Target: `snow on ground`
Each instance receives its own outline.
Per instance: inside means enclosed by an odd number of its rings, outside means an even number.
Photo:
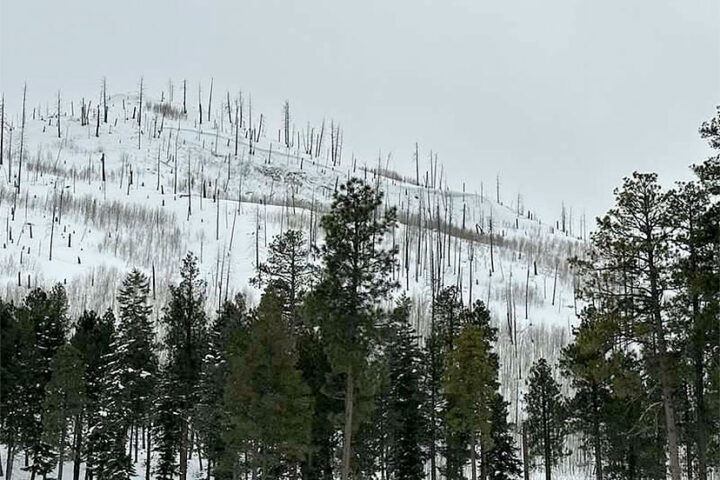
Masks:
[[[206,462],[203,459],[202,466],[195,452],[188,462],[188,479],[199,480],[207,478]],[[569,472],[558,471],[553,473],[554,480],[580,480],[593,478],[590,472],[573,471]],[[138,480],[144,480],[146,469],[146,451],[142,448],[138,450],[137,461],[134,461],[135,474],[132,478]],[[24,464],[24,455],[18,454],[15,459],[12,477],[15,480],[30,480],[30,473],[23,470]],[[63,466],[63,480],[73,480],[73,465],[72,461],[66,461]],[[545,480],[544,472],[540,470],[536,470],[531,473],[530,480]],[[5,446],[0,445],[0,456],[3,463],[3,469],[6,467],[7,451]],[[81,462],[80,473],[80,480],[85,480],[85,464]],[[56,466],[55,471],[50,475],[54,478],[57,478],[58,471]],[[152,460],[151,468],[155,465],[154,460]],[[151,472],[151,479],[155,477]]]
[[[251,143],[247,120],[238,131],[238,147],[235,155],[235,133],[222,108],[200,126],[194,109],[183,115],[163,115],[145,103],[141,130],[132,115],[138,99],[132,95],[113,95],[108,102],[108,123],[98,122],[94,106],[85,125],[81,125],[79,101],[62,103],[58,138],[56,113],[40,107],[28,107],[22,170],[20,174],[20,111],[6,117],[6,124],[14,126],[5,138],[6,150],[0,173],[0,264],[0,280],[5,297],[20,302],[30,288],[61,282],[66,286],[73,316],[85,309],[103,310],[112,306],[121,278],[134,266],[153,276],[155,313],[159,316],[171,283],[178,281],[180,260],[190,250],[200,258],[201,273],[207,284],[207,307],[212,313],[223,299],[244,291],[253,302],[259,295],[248,283],[258,259],[262,261],[272,237],[290,227],[303,229],[307,236],[322,241],[317,218],[328,209],[335,186],[355,175],[377,184],[385,193],[385,204],[398,208],[400,223],[387,244],[399,246],[399,266],[394,277],[415,302],[415,322],[420,332],[426,332],[431,280],[431,253],[441,241],[444,255],[437,274],[444,284],[461,286],[463,301],[483,299],[501,331],[497,347],[500,356],[502,392],[510,402],[511,421],[521,418],[522,380],[533,361],[540,357],[556,358],[569,339],[576,309],[567,258],[580,252],[582,242],[527,213],[493,200],[495,180],[466,182],[462,192],[446,188],[452,181],[435,165],[417,186],[414,181],[391,171],[386,161],[365,162],[344,157],[333,167],[328,131],[318,156],[304,154],[297,146],[288,148],[266,135]],[[489,235],[491,220],[493,236],[492,276]],[[11,135],[11,158],[6,154]]]

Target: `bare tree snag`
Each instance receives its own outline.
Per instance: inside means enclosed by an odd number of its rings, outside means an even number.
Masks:
[[[187,81],[185,80],[183,80],[183,114],[185,115],[187,114],[186,101],[186,95]]]
[[[214,79],[212,78],[211,77],[211,82],[209,94],[208,108],[207,111],[207,121],[210,122],[211,112],[211,108],[212,96]]]
[[[60,114],[60,105],[61,101],[60,94],[60,90],[58,90],[57,101],[57,128],[58,138],[61,138],[61,133]]]
[[[103,94],[102,92],[103,100],[103,101],[104,123],[107,123],[108,114],[107,99],[107,84],[106,77],[103,77],[102,86]]]
[[[21,181],[22,167],[24,148],[24,137],[26,117],[26,96],[27,84],[24,85],[23,94],[22,119],[21,128],[20,150],[19,157],[18,177],[17,182],[17,193],[19,194],[21,186]]]

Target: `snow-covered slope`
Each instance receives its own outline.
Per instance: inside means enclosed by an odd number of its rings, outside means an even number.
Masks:
[[[93,101],[85,126],[78,100],[61,102],[59,138],[57,110],[28,106],[24,134],[19,112],[6,112],[5,152],[0,173],[0,218],[4,224],[0,253],[0,274],[5,296],[20,301],[29,288],[61,282],[66,285],[73,314],[89,308],[103,310],[111,306],[121,277],[132,267],[140,268],[153,278],[156,313],[165,302],[168,284],[177,281],[180,260],[189,249],[200,257],[202,273],[208,285],[208,309],[212,312],[223,298],[242,291],[257,299],[257,293],[248,284],[258,257],[261,261],[272,236],[290,227],[304,229],[312,242],[322,242],[317,220],[328,207],[335,187],[353,175],[376,184],[385,192],[386,205],[397,207],[401,223],[388,241],[400,247],[399,266],[395,274],[402,288],[415,300],[417,328],[425,331],[431,281],[460,286],[464,301],[480,298],[488,303],[502,334],[498,346],[501,356],[503,389],[515,416],[520,381],[517,372],[524,372],[537,356],[555,357],[568,338],[575,314],[572,279],[566,259],[580,250],[582,242],[556,230],[554,221],[546,224],[524,210],[498,203],[481,192],[480,178],[452,182],[453,174],[462,179],[462,172],[445,173],[435,164],[418,167],[419,172],[396,174],[385,160],[368,162],[342,157],[333,162],[330,128],[318,126],[294,131],[295,145],[286,147],[276,126],[263,126],[257,142],[249,138],[260,127],[260,114],[245,112],[241,127],[236,130],[234,104],[217,106],[201,124],[196,109],[180,115],[181,105],[149,101],[145,92],[140,128],[135,114],[139,103],[136,95],[109,96],[107,124]],[[451,183],[465,185],[465,192],[446,188]],[[304,153],[309,137],[315,142],[310,155]],[[19,161],[22,136],[24,137],[22,170]],[[491,275],[491,221],[494,271]],[[325,137],[318,148],[321,129]]]

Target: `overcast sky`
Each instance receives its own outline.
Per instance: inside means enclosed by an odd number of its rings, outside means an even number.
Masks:
[[[346,150],[371,163],[391,152],[395,169],[414,174],[412,153],[417,140],[424,155],[432,148],[448,171],[451,185],[479,191],[481,180],[490,185],[499,173],[506,201],[522,193],[526,204],[548,217],[558,215],[562,201],[595,216],[610,207],[612,188],[634,169],[658,171],[665,181],[688,176],[687,165],[702,160],[709,152],[697,134],[699,124],[713,115],[720,100],[720,0],[463,0],[322,0],[226,0],[222,1],[136,0],[0,0],[1,84],[10,108],[15,108],[26,79],[31,103],[46,103],[60,87],[65,98],[97,95],[102,76],[107,76],[111,91],[134,91],[141,75],[155,94],[170,80],[188,79],[195,93],[200,80],[206,92],[212,76],[218,92],[243,90],[277,128],[283,100],[288,98],[297,123],[335,118],[344,125]]]

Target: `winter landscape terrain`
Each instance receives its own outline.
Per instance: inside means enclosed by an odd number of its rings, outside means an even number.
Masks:
[[[171,337],[172,325],[160,318],[171,316],[184,259],[190,251],[197,257],[198,279],[205,283],[204,315],[213,320],[240,293],[250,307],[259,305],[265,284],[250,281],[269,258],[274,239],[294,229],[302,232],[310,267],[327,269],[326,235],[332,234],[322,220],[353,176],[384,194],[372,219],[396,210],[397,218],[378,245],[398,253],[382,276],[397,283],[389,297],[378,300],[376,307],[389,311],[402,296],[409,298],[409,324],[419,337],[418,347],[430,348],[436,314],[432,304],[446,287],[455,287],[459,305],[469,309],[478,300],[485,304],[498,338],[487,341],[497,355],[497,389],[508,404],[500,423],[510,422],[509,434],[516,445],[525,447],[521,428],[528,416],[529,378],[538,376],[537,361],[544,358],[553,364],[550,376],[560,388],[556,395],[569,397],[583,386],[564,375],[555,367],[577,335],[581,321],[592,317],[598,304],[581,295],[580,275],[584,266],[571,267],[571,258],[588,259],[589,234],[586,219],[562,205],[556,218],[539,218],[518,194],[503,191],[500,178],[489,172],[487,178],[463,178],[460,172],[448,172],[436,155],[413,144],[405,154],[413,159],[414,171],[397,170],[390,155],[369,159],[355,158],[344,143],[341,123],[327,118],[309,121],[288,102],[279,101],[280,125],[268,123],[266,113],[253,110],[251,97],[237,93],[213,91],[211,80],[195,94],[186,81],[171,81],[162,91],[146,91],[141,79],[135,92],[111,92],[104,79],[102,90],[80,98],[23,98],[21,110],[2,110],[3,136],[0,161],[0,219],[3,224],[0,270],[4,302],[19,306],[35,288],[49,289],[59,283],[66,289],[69,319],[78,319],[87,311],[124,313],[118,295],[130,270],[138,269],[147,277],[153,335],[158,339]],[[575,429],[566,439],[554,476],[562,479],[599,478],[592,448]],[[135,478],[146,478],[146,424],[130,426],[129,449]],[[209,455],[193,442],[194,431],[190,436],[186,476],[210,479]],[[84,462],[61,461],[55,463],[46,478],[87,478]],[[637,415],[641,420],[652,408],[654,423],[637,435],[658,439],[663,431],[659,400]],[[12,479],[34,479],[35,471],[26,471],[27,452],[14,451]],[[702,344],[700,358],[700,384],[715,371],[701,373],[711,349]],[[682,327],[675,325],[670,347],[682,352]],[[633,388],[658,387],[652,374],[639,378]],[[682,446],[692,466],[692,435],[688,433]],[[634,381],[610,375],[613,388]],[[483,472],[488,478],[511,478],[514,472],[497,473]],[[623,351],[632,360],[643,340]],[[713,293],[697,304],[715,306],[717,295]],[[700,197],[701,209],[710,211],[710,197]],[[542,469],[534,469],[529,478],[546,478]],[[8,459],[8,444],[0,446],[2,460]],[[710,332],[717,318],[709,306]],[[664,453],[647,462],[665,463]],[[606,352],[609,359],[618,348],[614,343]],[[270,475],[261,464],[262,478],[281,478]],[[711,272],[710,267],[699,267],[703,276]],[[631,187],[641,189],[644,176]],[[673,283],[678,299],[683,288]]]
[[[446,171],[431,152],[408,150],[418,160],[416,172],[394,172],[391,157],[367,160],[350,158],[342,141],[342,129],[329,120],[308,124],[300,114],[288,113],[287,142],[283,125],[265,125],[261,113],[252,111],[251,100],[225,92],[201,99],[187,91],[183,113],[183,82],[176,82],[171,91],[153,92],[141,92],[90,95],[85,99],[45,99],[27,104],[24,130],[20,112],[5,112],[6,135],[0,192],[0,213],[5,225],[0,258],[5,296],[19,303],[31,288],[63,283],[73,316],[89,309],[103,311],[112,306],[123,276],[136,266],[152,278],[153,313],[158,316],[167,299],[168,285],[177,282],[181,258],[190,250],[199,257],[201,275],[208,285],[207,312],[215,312],[222,301],[242,291],[255,303],[259,292],[248,283],[273,236],[290,228],[302,229],[313,244],[323,242],[317,219],[327,211],[336,187],[354,175],[383,190],[385,206],[397,208],[400,220],[389,241],[399,247],[399,263],[392,275],[413,301],[413,321],[420,332],[427,332],[431,283],[459,286],[464,302],[485,301],[500,332],[501,383],[513,417],[517,419],[522,380],[535,358],[557,356],[569,338],[577,307],[568,259],[581,251],[584,224],[563,210],[556,219],[540,220],[516,196],[502,192],[496,176],[462,181]]]

